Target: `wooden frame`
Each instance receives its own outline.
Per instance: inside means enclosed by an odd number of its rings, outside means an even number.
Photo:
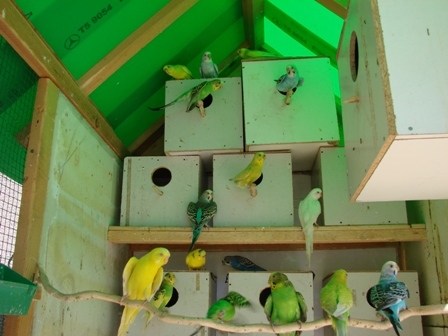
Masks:
[[[81,90],[77,83],[49,46],[45,42],[11,0],[0,0],[0,33],[33,70],[34,70],[39,77],[50,78],[72,103],[76,107],[79,112],[118,156],[122,159],[130,154],[129,153],[105,118],[94,104]]]
[[[244,250],[295,250],[304,248],[305,238],[302,229],[298,227],[234,227],[230,228],[205,228],[202,232],[197,245],[205,248],[209,251],[215,251],[232,250],[236,247],[244,245]],[[403,224],[401,225],[369,225],[347,226],[321,226],[314,231],[314,245],[329,249],[351,245],[356,247],[370,245],[392,244],[402,242],[426,241],[426,229],[424,224],[411,225]],[[111,226],[108,232],[108,241],[117,244],[157,245],[170,246],[170,249],[184,251],[191,242],[191,228],[145,227],[125,227]]]
[[[36,262],[39,258],[39,254],[43,222],[48,179],[51,159],[53,133],[58,97],[58,89],[50,79],[43,78],[39,79],[33,119],[31,125],[30,139],[27,154],[22,193],[22,197],[14,255],[14,270],[29,279],[33,279],[36,271]],[[7,316],[5,327],[5,335],[30,335],[33,319],[34,305],[32,304],[27,315],[23,316]]]

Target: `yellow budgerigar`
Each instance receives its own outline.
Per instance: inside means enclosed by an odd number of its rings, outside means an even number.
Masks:
[[[130,258],[125,267],[123,273],[123,299],[140,300],[150,301],[159,288],[163,278],[163,266],[169,261],[170,253],[167,248],[159,247],[154,249],[139,259],[135,257]],[[134,308],[125,306],[118,332],[118,336],[124,336],[140,310],[139,308]]]
[[[167,74],[177,80],[193,79],[193,75],[187,67],[183,65],[166,65],[162,68]]]
[[[259,179],[262,174],[262,168],[266,158],[265,152],[257,152],[248,166],[242,171],[232,179],[237,186],[241,188],[246,188],[250,189],[251,195],[254,198],[257,194],[256,185],[254,182]]]
[[[187,254],[186,260],[186,264],[190,271],[191,270],[198,270],[202,269],[205,265],[206,261],[206,251],[202,249],[195,249]]]

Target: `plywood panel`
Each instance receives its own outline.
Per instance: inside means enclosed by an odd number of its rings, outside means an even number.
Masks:
[[[108,226],[118,221],[119,182],[121,178],[121,161],[101,139],[65,97],[60,92],[57,107],[57,112],[54,123],[54,131],[49,164],[50,173],[48,180],[45,203],[39,263],[46,271],[53,286],[66,293],[70,293],[83,290],[97,290],[110,293],[121,294],[121,275],[127,255],[125,247],[111,247],[105,239]],[[117,331],[119,320],[119,305],[94,300],[66,303],[52,298],[44,292],[42,298],[36,306],[32,335],[44,335],[62,334],[66,335],[91,334],[112,334]]]

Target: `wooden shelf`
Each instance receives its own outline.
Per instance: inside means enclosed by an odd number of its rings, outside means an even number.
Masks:
[[[304,249],[305,237],[300,227],[253,227],[215,228],[204,228],[196,245],[209,251],[242,250],[299,250]],[[349,248],[395,246],[401,242],[414,242],[427,240],[425,224],[400,224],[398,225],[370,225],[348,226],[321,226],[314,231],[314,249]],[[115,244],[124,244],[139,245],[140,249],[135,246],[132,250],[145,249],[152,246],[164,246],[173,250],[185,250],[191,242],[191,228],[157,227],[134,227],[110,226],[108,232],[108,241]]]

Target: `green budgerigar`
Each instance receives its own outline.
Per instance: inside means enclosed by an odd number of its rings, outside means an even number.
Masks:
[[[337,336],[344,336],[348,335],[348,325],[347,327],[350,309],[353,304],[353,296],[351,290],[346,286],[347,276],[347,272],[342,269],[335,271],[327,284],[322,289],[320,295],[320,302],[322,307],[327,313],[331,317],[333,329],[335,330]]]
[[[251,50],[246,48],[242,48],[237,51],[238,56],[243,59],[265,58],[272,58],[281,57],[268,52],[257,50]]]
[[[151,299],[150,303],[159,310],[163,310],[167,305],[171,299],[174,289],[174,284],[176,280],[175,274],[171,272],[166,272],[161,284],[158,290],[155,294],[153,298]],[[147,327],[154,314],[148,311],[146,313],[146,325]]]
[[[235,291],[231,291],[224,297],[214,303],[208,310],[207,314],[207,318],[215,321],[226,322],[230,322],[234,317],[236,312],[236,308],[241,308],[250,306],[250,302],[243,296]],[[190,336],[196,335],[203,327],[201,326],[192,334]]]
[[[262,170],[264,162],[265,162],[266,156],[264,152],[256,152],[253,158],[249,165],[232,179],[237,186],[241,188],[246,188],[250,189],[251,195],[254,198],[257,194],[256,184],[254,183],[262,174]]]
[[[208,96],[214,92],[221,89],[223,85],[222,81],[218,79],[209,81],[205,81],[185,92],[171,102],[163,106],[157,107],[149,107],[150,110],[157,111],[173,105],[179,101],[187,98],[188,102],[186,112],[190,112],[196,105],[200,110],[202,117],[205,117],[205,110],[203,106],[203,100]]]
[[[191,72],[186,66],[177,64],[179,65],[166,65],[163,67],[163,71],[164,71],[170,76],[177,80],[193,79],[193,76]]]
[[[267,317],[272,326],[276,326],[296,322],[298,323],[305,322],[307,318],[307,306],[301,293],[296,291],[292,283],[285,274],[279,272],[275,272],[270,275],[268,282],[271,289],[271,293],[268,297],[264,306],[264,310]],[[292,332],[276,334],[282,336],[291,336],[300,335],[301,331],[294,331]]]

